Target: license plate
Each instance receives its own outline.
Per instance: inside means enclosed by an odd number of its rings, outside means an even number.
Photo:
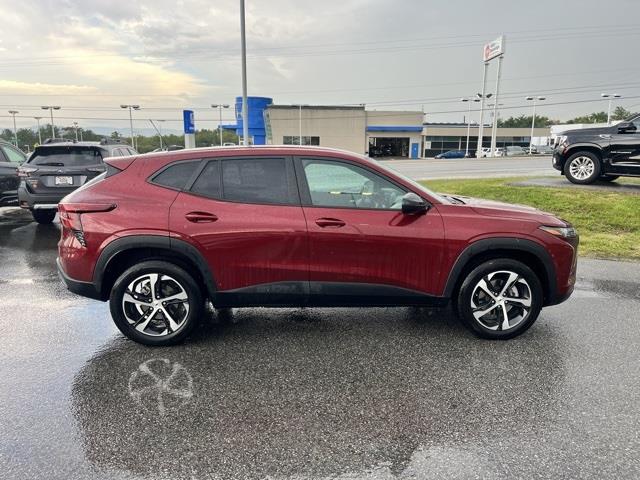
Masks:
[[[55,179],[55,185],[73,185],[73,177],[69,176],[56,176]]]

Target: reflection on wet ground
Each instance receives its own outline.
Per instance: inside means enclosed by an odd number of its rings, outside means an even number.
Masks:
[[[508,342],[486,342],[470,336],[445,310],[431,315],[421,309],[238,309],[234,323],[218,321],[211,313],[186,344],[171,348],[147,348],[123,339],[110,322],[107,305],[72,296],[57,281],[53,264],[58,233],[56,225],[44,229],[20,218],[0,223],[0,318],[3,334],[0,364],[0,465],[4,478],[381,478],[637,478],[640,468],[638,461],[640,414],[637,374],[640,271],[637,264],[582,261],[578,292],[568,303],[548,309],[525,336]]]

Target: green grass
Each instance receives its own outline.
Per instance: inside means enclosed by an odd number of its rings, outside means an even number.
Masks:
[[[578,230],[581,239],[580,254],[591,257],[640,259],[640,195],[631,193],[609,192],[602,190],[583,190],[578,188],[518,187],[507,184],[524,179],[520,178],[500,178],[502,179],[438,180],[422,182],[434,191],[529,205],[554,214],[572,223]]]

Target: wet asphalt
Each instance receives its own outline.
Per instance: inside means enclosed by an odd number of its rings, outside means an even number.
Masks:
[[[185,345],[168,348],[147,348],[124,339],[112,324],[106,304],[68,294],[56,276],[54,264],[58,225],[38,226],[19,210],[0,210],[0,479],[25,479],[332,478],[354,479],[521,478],[638,478],[640,474],[640,264],[581,259],[577,291],[567,303],[545,309],[536,324],[523,336],[503,343],[478,340],[463,329],[448,311],[431,312],[417,309],[238,309],[232,322],[218,320],[212,312]]]

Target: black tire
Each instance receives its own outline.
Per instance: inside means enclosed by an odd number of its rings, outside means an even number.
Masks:
[[[110,309],[113,320],[120,331],[131,340],[145,345],[162,346],[180,343],[188,336],[201,318],[204,302],[200,288],[191,275],[181,268],[171,263],[153,260],[133,265],[118,277],[111,291],[110,298]],[[145,294],[144,289],[150,287],[151,282],[142,287],[144,279],[134,286],[137,299],[150,303],[149,307],[138,302],[143,307],[138,307],[132,302],[123,303],[125,294],[132,283],[144,276],[158,274],[156,293],[152,301],[150,291]],[[175,296],[176,292],[186,297],[186,300],[175,300],[164,306],[162,299],[169,296]],[[166,316],[161,308],[165,308],[178,328],[172,331]],[[139,327],[143,327],[143,331],[137,330],[127,317],[128,315],[133,322],[138,321]],[[151,312],[157,307],[156,311],[147,322],[145,312]]]
[[[506,340],[517,336],[523,333],[536,321],[543,304],[543,291],[541,283],[537,276],[531,269],[521,262],[510,259],[494,259],[485,262],[473,269],[465,278],[458,292],[456,310],[463,325],[480,338]],[[502,289],[509,278],[506,273],[495,273],[498,272],[516,273],[517,279],[503,296],[504,303],[490,299],[479,284],[484,279],[496,298],[501,298],[498,290]],[[474,315],[474,304],[477,309],[482,308],[487,312],[480,322]],[[507,319],[511,315],[510,327],[503,329],[504,311],[507,311]],[[526,309],[520,303],[528,300],[530,304]],[[481,296],[488,302],[483,304]]]
[[[38,209],[31,211],[33,217],[36,222],[40,224],[51,224],[56,216],[57,210],[48,210]]]
[[[586,151],[582,151],[571,155],[564,164],[564,175],[569,181],[575,184],[591,184],[599,179],[601,171],[601,165],[599,157],[594,153]],[[584,170],[580,169],[584,166]]]
[[[605,174],[607,175],[603,175],[598,179],[601,181],[608,182],[612,182],[618,179],[619,177],[619,175],[611,175]]]

